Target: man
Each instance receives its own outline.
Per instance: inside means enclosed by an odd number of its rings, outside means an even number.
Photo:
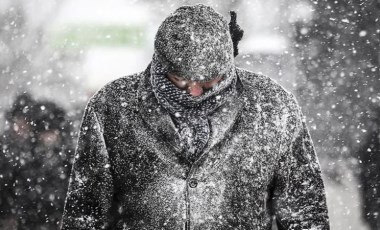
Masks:
[[[0,229],[16,229],[23,230],[36,229],[43,230],[47,229],[52,230],[59,228],[67,189],[71,154],[70,144],[71,140],[69,126],[65,116],[65,111],[52,102],[45,101],[39,102],[35,101],[27,94],[21,94],[16,100],[13,107],[6,115],[7,123],[9,124],[2,136],[1,141],[2,146],[0,160]]]
[[[320,169],[306,125],[294,97],[270,79],[235,67],[234,58],[239,33],[230,34],[227,22],[211,8],[203,5],[181,7],[164,20],[156,35],[153,60],[145,72],[122,78],[107,85],[90,100],[84,115],[63,218],[62,229],[270,229],[274,215],[280,229],[329,229],[325,195]],[[230,27],[232,32],[237,28],[232,21]]]
[[[33,128],[31,124],[32,120],[32,111],[36,103],[29,94],[23,93],[17,96],[10,110],[5,113],[6,125],[4,131],[1,135],[0,140],[0,222],[0,229],[17,229],[18,223],[15,206],[17,201],[15,195],[15,175],[18,170],[18,165],[25,162],[25,158],[31,154],[31,150],[34,145],[32,139],[34,135]]]

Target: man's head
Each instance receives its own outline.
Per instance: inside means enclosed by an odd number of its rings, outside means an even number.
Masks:
[[[11,109],[7,113],[6,111],[5,117],[7,121],[10,125],[10,130],[13,137],[15,141],[19,140],[23,141],[29,138],[32,134],[32,129],[31,125],[32,117],[32,109],[36,102],[33,99],[30,94],[26,93],[22,93],[17,96],[15,100]]]
[[[157,33],[155,41],[155,53],[161,61],[165,62],[168,67],[168,77],[177,87],[181,85],[175,82],[196,86],[193,91],[187,87],[188,92],[194,96],[201,94],[212,85],[228,77],[232,77],[230,73],[234,66],[233,46],[227,21],[218,13],[210,7],[199,4],[194,6],[184,6],[179,8],[163,21]]]
[[[65,128],[67,127],[67,123],[65,119],[65,114],[64,110],[52,102],[46,101],[42,101],[37,103],[34,107],[34,119],[35,127],[34,127],[38,140],[43,146],[48,147],[52,146],[56,144],[59,144],[62,133],[66,132]]]

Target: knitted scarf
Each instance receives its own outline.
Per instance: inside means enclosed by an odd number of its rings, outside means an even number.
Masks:
[[[237,94],[236,83],[237,78],[233,69],[227,73],[223,80],[199,97],[193,97],[184,90],[177,88],[166,76],[169,71],[169,64],[164,61],[156,53],[152,59],[151,70],[151,82],[155,96],[162,107],[168,111],[176,126],[181,144],[182,151],[186,153],[189,160],[194,161],[200,154],[208,142],[210,135],[210,126],[208,116],[219,107]]]

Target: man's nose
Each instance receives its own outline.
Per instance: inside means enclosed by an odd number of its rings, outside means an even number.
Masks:
[[[201,83],[200,83],[196,81],[190,81],[188,86],[187,90],[189,94],[195,97],[199,96],[203,94],[203,89]]]

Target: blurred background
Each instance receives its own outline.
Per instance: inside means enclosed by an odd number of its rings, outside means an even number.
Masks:
[[[379,213],[380,209],[380,139],[379,135],[380,115],[380,0],[337,1],[333,0],[236,0],[216,1],[166,0],[158,1],[136,0],[49,0],[0,0],[0,128],[1,138],[0,187],[1,191],[0,206],[0,229],[20,229],[27,224],[34,229],[56,229],[61,215],[73,153],[83,110],[89,98],[106,83],[120,77],[142,71],[147,67],[152,56],[154,35],[163,19],[180,6],[202,3],[212,6],[229,20],[229,10],[237,11],[239,24],[245,32],[239,47],[240,54],[235,58],[237,66],[270,76],[294,94],[301,105],[317,151],[324,175],[327,192],[331,229],[342,230],[353,229],[357,230],[380,229]],[[32,183],[37,189],[30,189]]]

